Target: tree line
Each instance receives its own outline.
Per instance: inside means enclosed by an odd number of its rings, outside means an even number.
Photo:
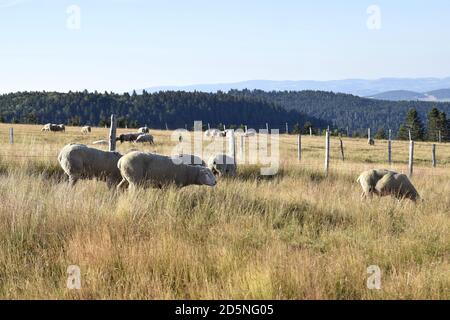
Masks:
[[[327,122],[294,110],[287,110],[271,102],[256,98],[248,97],[240,97],[222,92],[214,93],[170,91],[166,92],[135,94],[137,92],[120,94],[106,92],[102,93],[84,91],[63,93],[53,92],[21,92],[0,95],[0,122],[38,124],[51,123],[63,123],[71,125],[85,125],[100,126],[109,125],[110,115],[115,114],[118,120],[118,127],[135,127],[147,125],[153,128],[168,129],[184,128],[191,129],[195,120],[202,120],[205,126],[209,123],[211,127],[223,128],[223,124],[229,127],[240,127],[244,125],[257,129],[264,128],[267,121],[271,128],[284,128],[286,123],[292,126],[298,122],[309,122],[317,127],[329,125]]]
[[[437,126],[441,127],[441,132],[449,141],[448,130],[444,130],[443,120],[434,120],[428,123],[428,116],[433,108],[439,109],[442,118],[445,113],[450,114],[450,103],[439,102],[407,101],[388,101],[363,98],[347,94],[319,91],[273,91],[251,90],[230,90],[230,94],[240,97],[252,97],[272,102],[289,110],[295,110],[323,120],[330,123],[333,132],[338,131],[344,133],[348,130],[352,136],[366,136],[367,128],[371,128],[384,136],[387,130],[391,129],[394,137],[404,138],[404,133],[408,131],[408,125],[405,121],[410,109],[416,110],[417,116],[422,123],[427,123],[428,130],[424,130],[419,136],[423,139],[435,140],[438,133]]]
[[[450,141],[449,121],[446,115],[450,110],[450,103],[408,102],[396,102],[367,99],[345,94],[336,94],[331,92],[311,91],[294,92],[288,91],[277,91],[267,92],[259,90],[232,90],[227,93],[222,92],[212,93],[173,91],[136,94],[137,92],[120,94],[106,92],[102,93],[85,91],[64,93],[50,92],[21,92],[0,95],[0,122],[40,124],[51,122],[72,125],[83,125],[102,126],[109,125],[110,115],[114,113],[117,117],[119,127],[135,127],[147,125],[153,128],[168,129],[184,128],[192,129],[194,121],[201,120],[206,128],[208,122],[212,128],[236,128],[246,126],[256,129],[265,128],[267,122],[272,129],[279,129],[284,133],[285,123],[289,125],[290,133],[309,133],[310,129],[314,133],[322,132],[329,126],[333,135],[344,134],[355,136],[366,136],[368,127],[375,129],[375,138],[386,138],[388,129],[392,129],[393,136],[402,139],[409,139],[409,133],[414,140]]]

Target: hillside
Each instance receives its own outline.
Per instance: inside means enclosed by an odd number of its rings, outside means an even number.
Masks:
[[[436,90],[428,92],[428,94],[434,97],[439,100],[444,101],[450,101],[450,89],[439,89],[441,90]]]
[[[402,90],[393,90],[395,91],[390,91],[377,94],[370,96],[367,97],[369,98],[382,100],[399,101],[403,101],[420,100],[427,99],[427,95],[425,94],[412,91]]]
[[[423,120],[426,120],[426,115],[433,107],[437,107],[446,113],[450,115],[450,103],[436,103],[416,101],[399,101],[399,102],[368,99],[346,94],[337,94],[330,92],[312,91],[292,92],[294,91],[272,92],[266,92],[259,90],[246,90],[240,91],[234,90],[229,92],[235,96],[262,99],[276,104],[290,110],[295,110],[326,121],[331,122],[333,126],[344,129],[348,126],[351,131],[357,130],[363,131],[370,127],[374,129],[381,128],[391,128],[395,133],[398,129],[400,124],[404,121],[407,111],[411,108],[416,108]]]
[[[440,102],[446,102],[450,101],[450,89],[438,89],[440,90],[435,90],[427,92],[422,93],[418,92],[403,90],[399,90],[383,92],[381,93],[369,96],[367,98],[383,100],[396,101],[413,101],[417,100],[421,101]]]
[[[265,127],[265,122],[270,122],[272,128],[285,128],[286,121],[291,125],[302,120],[308,120],[315,126],[327,126],[326,122],[305,115],[293,110],[288,111],[270,102],[250,97],[237,97],[233,95],[223,93],[177,92],[164,92],[139,95],[134,94],[90,93],[86,91],[82,92],[57,93],[53,92],[28,92],[0,95],[0,119],[4,122],[29,123],[45,123],[49,122],[79,125],[83,124],[98,125],[102,126],[108,122],[109,117],[113,112],[118,118],[118,125],[134,127],[146,124],[153,128],[165,128],[166,124],[170,128],[192,128],[194,120],[202,120],[205,126],[209,122],[213,127],[223,123],[228,126],[245,124],[257,129]]]
[[[151,87],[146,89],[147,92],[172,91],[194,91],[211,92],[235,90],[245,90],[284,91],[300,91],[307,90],[328,91],[352,94],[364,97],[390,91],[404,90],[418,92],[426,92],[443,88],[450,88],[450,77],[446,78],[383,78],[370,80],[366,79],[349,79],[324,81],[302,80],[297,81],[287,80],[283,81],[263,80],[253,80],[231,83],[201,84],[182,86],[167,86]]]

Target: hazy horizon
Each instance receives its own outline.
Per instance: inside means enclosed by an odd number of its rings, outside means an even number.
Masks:
[[[0,27],[2,31],[0,42],[0,92],[33,91],[104,91],[123,92],[151,87],[233,83],[259,79],[271,81],[333,81],[343,79],[418,78],[445,78],[450,76],[450,45],[446,39],[450,26],[447,16],[450,11],[450,3],[443,0],[435,0],[432,4],[418,1],[404,4],[381,0],[376,2],[351,0],[344,3],[329,1],[306,2],[289,0],[273,2],[252,0],[244,3],[234,0],[225,3],[199,0],[188,3],[178,0],[167,3],[138,0],[59,1],[53,0],[0,0]]]

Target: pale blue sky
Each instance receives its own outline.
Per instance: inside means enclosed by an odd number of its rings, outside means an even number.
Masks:
[[[395,0],[347,0],[343,1],[323,0],[308,1],[294,0],[229,0],[225,1],[205,0],[169,0],[165,1],[125,0],[0,0],[0,92],[24,90],[105,90],[122,91],[153,86],[229,82],[257,79],[278,80],[326,80],[351,78],[410,77],[450,77],[450,0]],[[366,11],[373,3],[381,8],[381,30],[369,30],[365,24],[369,16]],[[78,5],[81,10],[81,30],[67,29],[67,6]]]

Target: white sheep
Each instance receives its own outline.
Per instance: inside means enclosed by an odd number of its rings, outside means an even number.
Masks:
[[[362,198],[371,197],[372,197],[374,193],[376,193],[375,187],[379,180],[383,178],[384,176],[385,175],[393,171],[391,171],[384,169],[375,169],[373,170],[369,170],[362,173],[360,175],[357,180],[357,182],[359,182],[361,186],[363,191],[361,195]]]
[[[148,127],[146,126],[144,127],[142,127],[138,129],[138,133],[147,134],[150,132]]]
[[[179,154],[181,155],[173,156],[171,157],[176,165],[182,163],[188,165],[196,165],[206,167],[206,164],[199,156],[187,154]]]
[[[80,179],[90,179],[95,178],[106,181],[109,187],[111,187],[121,181],[121,177],[120,172],[117,167],[117,163],[122,156],[120,153],[103,151],[80,144],[68,144],[59,152],[58,159],[60,165],[64,171],[69,177],[69,183],[73,185]]]
[[[165,185],[174,184],[179,187],[191,185],[200,185],[213,186],[217,183],[212,172],[206,167],[181,164],[175,164],[172,158],[165,156],[156,154],[139,152],[131,152],[122,157],[119,161],[117,165],[122,176],[122,180],[117,189],[123,188],[128,183],[131,190],[138,186],[147,187],[151,186],[160,188]]]
[[[142,134],[138,136],[134,142],[137,143],[143,143],[147,142],[151,144],[154,144],[154,140],[152,135],[148,134]]]
[[[406,175],[392,172],[387,173],[384,177],[378,181],[375,187],[376,193],[380,196],[384,196],[391,195],[399,199],[403,199],[406,198],[412,200],[414,202],[420,198],[420,196],[415,188],[409,179]]]

